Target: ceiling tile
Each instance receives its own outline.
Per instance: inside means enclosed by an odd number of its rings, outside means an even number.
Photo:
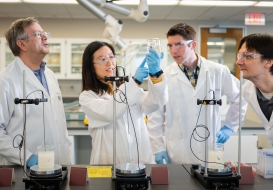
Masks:
[[[177,9],[176,8],[176,6],[150,6],[149,8],[150,14],[149,19],[164,19],[168,18],[169,15],[172,14],[173,10]]]
[[[66,4],[65,6],[67,10],[71,16],[71,18],[96,18],[96,16],[94,15],[85,8],[82,6],[78,4]]]
[[[234,15],[237,14],[246,9],[246,7],[213,7],[208,11],[203,14],[199,15],[198,20],[227,20]]]
[[[263,7],[265,8],[257,7],[251,7],[246,9],[245,9],[237,14],[235,14],[228,19],[231,20],[244,20],[245,18],[245,13],[265,13],[265,17],[267,21],[273,21],[273,19],[271,15],[273,14],[273,8],[267,8]]]
[[[71,18],[70,14],[69,13],[63,4],[32,4],[28,4],[29,8],[30,8],[34,11],[32,12],[37,12],[40,16],[38,17],[45,18]]]
[[[27,5],[23,3],[8,3],[10,4],[1,3],[0,10],[0,12],[6,15],[6,17],[26,17],[33,16],[37,17],[38,16],[36,12],[35,12]]]
[[[167,18],[167,19],[174,20],[194,20],[200,16],[201,15],[205,13],[213,7],[206,6],[200,7],[182,6],[177,6],[172,12]]]

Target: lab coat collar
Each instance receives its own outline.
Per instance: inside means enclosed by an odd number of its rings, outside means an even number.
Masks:
[[[263,124],[268,124],[268,123],[273,121],[272,118],[272,114],[269,122],[266,117],[264,115],[261,109],[257,99],[256,87],[255,86],[250,80],[248,83],[249,87],[245,89],[245,92],[246,100],[249,100],[250,104],[252,104],[252,107],[256,109],[253,110],[255,111],[257,115],[261,116],[260,118]],[[268,125],[264,125],[264,126],[266,130],[268,129]]]
[[[198,66],[200,67],[200,71],[199,74],[196,88],[195,93],[197,93],[200,89],[204,83],[206,78],[206,71],[208,70],[207,63],[206,65],[207,60],[199,55],[197,53],[196,55],[198,58]],[[175,61],[171,66],[171,75],[177,75],[177,78],[186,84],[190,86],[192,86],[190,82],[186,76],[183,72],[179,67],[177,63]]]
[[[26,74],[25,78],[26,82],[27,82],[32,85],[38,89],[43,91],[44,95],[48,98],[49,98],[49,94],[48,93],[44,88],[40,82],[34,74],[32,70],[24,64],[20,57],[16,56],[15,58],[18,65],[22,74],[22,75],[23,76],[23,70],[25,70],[25,74]],[[50,86],[53,86],[49,83],[48,82],[49,92],[50,90]],[[47,70],[45,70],[45,75],[47,79]],[[22,79],[24,78],[22,77]]]
[[[171,69],[170,67],[171,71],[170,72],[172,76],[176,75],[178,79],[185,83],[186,84],[190,86],[192,86],[190,83],[188,79],[182,70],[181,70],[176,62],[175,62],[171,65]]]

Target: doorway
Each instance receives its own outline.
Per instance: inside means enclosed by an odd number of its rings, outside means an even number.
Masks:
[[[201,28],[201,49],[200,51],[202,56],[207,59],[225,65],[230,69],[231,73],[239,79],[240,72],[239,68],[236,64],[237,56],[237,54],[239,43],[243,36],[243,28]]]

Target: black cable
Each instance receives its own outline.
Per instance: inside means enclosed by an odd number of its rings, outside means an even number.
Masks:
[[[23,116],[24,120],[23,129],[23,137],[21,134],[17,134],[13,139],[13,147],[15,148],[19,148],[19,157],[20,163],[22,167],[23,171],[29,179],[41,187],[44,188],[46,187],[45,186],[40,184],[37,182],[31,179],[30,177],[24,169],[24,167],[22,163],[21,154],[21,149],[23,145],[25,140],[24,137],[25,132],[26,128],[26,104],[23,105],[25,105],[24,107],[25,111]],[[15,146],[15,142],[14,144],[15,139],[17,136],[21,136],[22,139],[21,140],[20,144],[17,146]],[[43,103],[43,116],[44,132],[44,144],[45,142],[45,128],[44,111],[44,101]],[[42,90],[36,90],[32,92],[27,95],[26,98],[27,99],[29,95],[30,95],[35,92],[40,91],[42,92],[42,98],[44,98],[44,95]],[[45,188],[49,188],[51,187],[49,185],[48,187]]]
[[[40,184],[34,180],[31,179],[31,178],[24,169],[24,167],[22,167],[23,171],[30,180],[44,189],[45,187],[45,186]],[[21,148],[19,148],[19,153],[20,163],[22,166],[21,157]],[[48,186],[46,188],[50,189],[52,187]]]
[[[139,173],[142,174],[140,169],[139,156],[139,151],[138,142],[137,138],[136,131],[132,117],[129,104],[128,105],[126,88],[126,83],[124,83],[125,87],[125,93],[123,92],[118,88],[114,89],[113,92],[114,94],[117,91],[121,92],[119,94],[119,95],[121,102],[114,98],[114,95],[113,97],[114,101],[119,102],[117,103],[122,103],[126,104],[127,110],[128,110],[131,121],[134,131],[134,133],[136,141],[137,149],[137,153],[138,165]],[[128,132],[129,130],[129,124],[128,113],[127,115],[128,127]],[[124,74],[125,74],[124,68],[121,66],[116,66],[119,67],[123,68]],[[123,98],[122,96],[123,94]]]
[[[44,148],[45,146],[45,125],[44,112],[44,102],[42,102],[43,104],[43,119],[44,133]],[[42,99],[44,99],[44,94],[42,90],[36,90],[32,92],[27,95],[26,98],[27,99],[29,95],[35,92],[40,91],[42,94]]]
[[[203,160],[202,161],[199,157],[198,158],[195,154],[192,149],[192,144],[191,142],[193,137],[196,141],[201,142],[203,142],[207,140],[208,140],[209,136],[210,136],[210,132],[208,128],[206,128],[208,127],[202,124],[198,125],[197,126],[200,115],[202,107],[202,104],[201,104],[199,112],[197,119],[196,124],[191,136],[190,141],[190,147],[191,151],[196,158],[200,161],[206,163],[213,163],[223,165],[229,168],[230,169],[232,168],[230,167],[226,164],[224,164],[216,162],[210,162]],[[207,137],[203,137],[198,134],[197,129],[201,127],[204,128],[208,131],[208,135]],[[199,140],[195,138],[194,134],[196,131],[197,136],[200,136],[198,137],[204,140]],[[208,92],[212,91],[213,93],[213,98],[215,98],[214,96],[214,92],[215,91],[211,90]],[[206,95],[204,99],[205,101],[206,99]]]
[[[128,103],[127,99],[126,94],[119,89],[118,88],[114,91],[119,91],[120,93],[119,92],[120,100],[121,98],[122,102],[120,102],[116,100],[114,101],[117,101],[119,103],[125,103],[128,111],[134,131],[134,133],[136,141],[137,148],[138,162],[138,166],[140,174],[141,174],[141,172],[139,164],[140,164],[139,161],[139,151],[137,137],[135,128],[131,113],[129,104]],[[129,128],[129,120],[127,120],[128,122],[128,130]],[[123,101],[121,95],[123,95],[124,99]],[[125,86],[125,90],[126,88],[126,83],[124,84]],[[127,115],[128,117],[128,114]]]

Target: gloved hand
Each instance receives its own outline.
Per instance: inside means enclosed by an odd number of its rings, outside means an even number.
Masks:
[[[27,167],[29,167],[29,168],[34,165],[37,165],[38,163],[38,156],[33,154],[32,154],[27,161],[26,165],[27,163]]]
[[[148,64],[149,72],[151,74],[155,74],[161,70],[160,65],[161,59],[163,59],[164,55],[164,54],[162,51],[161,56],[159,56],[157,52],[153,49],[149,49],[149,53],[146,55],[146,59]]]
[[[140,82],[142,83],[144,78],[147,78],[148,76],[148,68],[145,68],[144,66],[146,62],[146,56],[145,58],[137,69],[134,75],[134,78]]]
[[[230,137],[233,132],[231,129],[226,126],[224,126],[219,130],[221,131],[218,131],[216,135],[217,139],[216,143],[225,143]]]
[[[167,165],[168,164],[170,163],[169,160],[168,156],[166,152],[167,151],[161,151],[163,152],[156,153],[155,156],[155,160],[157,164],[164,164],[163,161],[164,158]]]

